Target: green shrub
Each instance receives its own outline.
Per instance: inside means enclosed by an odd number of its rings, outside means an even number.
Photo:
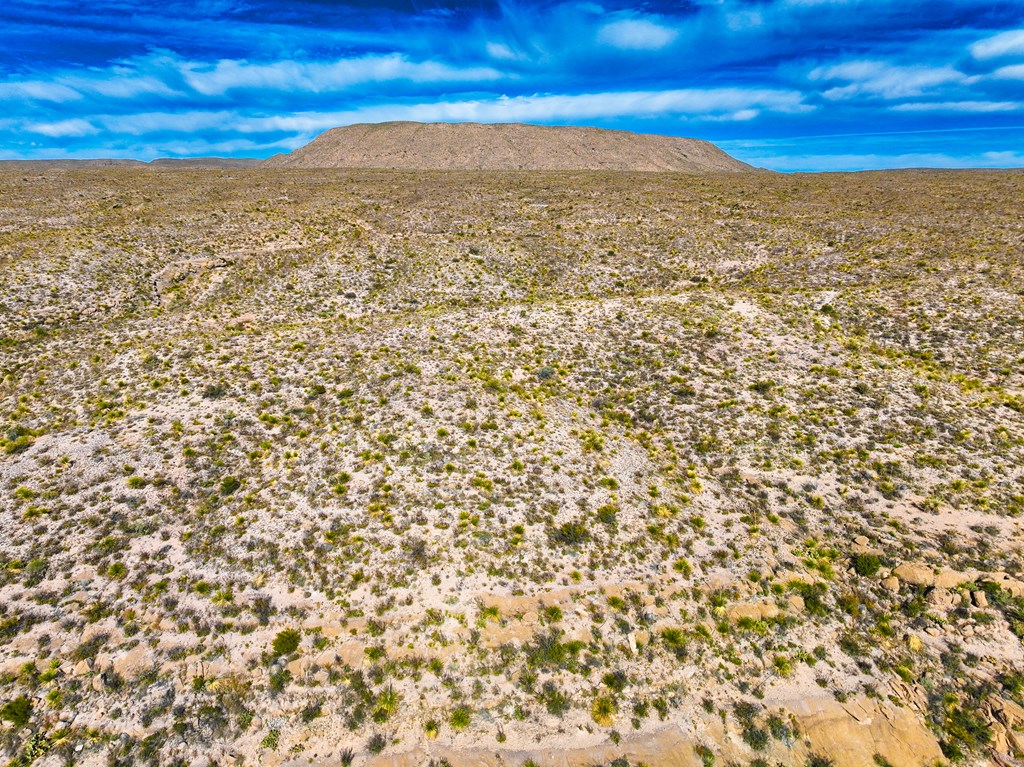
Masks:
[[[271,750],[276,750],[279,744],[280,736],[280,731],[275,729],[269,731],[262,741],[261,743],[262,747]]]
[[[549,714],[561,717],[570,707],[570,703],[568,698],[557,686],[553,681],[548,680],[543,683],[541,692],[538,696],[539,700],[543,702]]]
[[[616,692],[622,692],[628,683],[627,675],[623,671],[619,670],[618,671],[606,673],[602,678],[603,685]]]
[[[458,707],[451,712],[449,719],[449,723],[452,728],[457,731],[463,730],[469,726],[472,720],[472,713],[469,707],[463,705]]]
[[[769,742],[769,735],[765,730],[755,727],[749,727],[744,729],[742,735],[744,742],[756,751],[764,750],[767,746]]]
[[[387,738],[378,732],[375,732],[367,742],[367,750],[372,754],[379,754],[387,748]]]
[[[880,568],[881,563],[879,557],[873,554],[867,553],[858,553],[853,558],[853,566],[858,575],[865,577],[871,577],[875,576]]]
[[[618,709],[615,703],[611,698],[605,697],[600,697],[595,699],[591,707],[591,713],[593,721],[602,726],[610,726],[613,722]]]
[[[272,644],[272,648],[275,656],[289,655],[293,653],[297,650],[301,640],[301,636],[300,632],[294,629],[284,629],[275,636]]]
[[[586,542],[591,538],[590,533],[587,527],[581,522],[567,522],[549,532],[549,536],[552,542],[565,546],[574,547]]]
[[[0,709],[0,719],[10,722],[17,728],[21,728],[26,726],[30,719],[32,711],[32,706],[30,701],[26,696],[22,695],[4,704]]]
[[[715,756],[712,750],[708,747],[702,744],[700,744],[693,746],[695,751],[702,761],[703,767],[713,767],[715,762]]]
[[[226,496],[232,494],[241,486],[241,482],[237,477],[229,475],[224,477],[221,481],[220,486],[220,494]]]

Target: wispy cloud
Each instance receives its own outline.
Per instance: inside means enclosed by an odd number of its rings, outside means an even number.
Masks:
[[[678,34],[676,30],[647,19],[625,19],[609,23],[602,27],[597,38],[602,42],[621,49],[630,50],[659,50],[671,44],[677,38]]]
[[[490,100],[451,101],[410,105],[379,105],[324,116],[317,119],[340,124],[362,121],[403,120],[432,121],[533,121],[558,122],[627,116],[641,118],[666,115],[682,117],[747,120],[764,110],[791,114],[811,111],[813,107],[803,104],[800,92],[760,89],[723,88],[658,91],[613,92],[565,95],[541,95],[506,97]]]
[[[60,83],[37,80],[14,80],[6,82],[0,82],[0,102],[19,100],[34,100],[60,103],[82,98],[82,94],[76,90]]]
[[[953,83],[966,84],[976,81],[977,77],[970,77],[950,66],[901,66],[878,60],[858,60],[815,68],[809,74],[810,80],[828,82],[841,81],[849,84],[826,89],[823,94],[825,98],[833,100],[847,99],[859,96],[868,96],[890,99],[918,96],[934,87]]]
[[[98,134],[99,129],[87,120],[79,118],[74,118],[52,122],[28,123],[24,125],[24,130],[53,138],[78,137]]]
[[[1011,55],[1024,56],[1024,28],[1006,31],[978,41],[970,46],[970,52],[976,59],[988,59]]]
[[[596,118],[673,116],[681,119],[748,120],[765,111],[792,114],[806,113],[814,108],[803,103],[800,92],[779,90],[725,88],[658,91],[613,92],[563,95],[554,94],[401,104],[375,104],[342,111],[308,112],[286,115],[260,116],[230,110],[175,112],[154,112],[131,115],[102,115],[94,119],[106,128],[133,135],[167,132],[188,133],[211,131],[250,133],[290,132],[300,134],[299,144],[312,134],[333,127],[355,123],[403,120],[428,122],[443,121],[509,122],[528,121],[563,122]]]
[[[1018,65],[1012,65],[998,68],[993,73],[993,77],[997,79],[1007,79],[1024,80],[1024,64],[1020,64]]]
[[[1024,102],[1004,101],[1000,102],[986,101],[956,101],[954,102],[912,102],[891,106],[891,110],[903,112],[956,112],[979,113],[1012,112],[1024,109]]]
[[[278,61],[266,64],[251,63],[243,60],[222,60],[211,66],[192,62],[183,63],[180,68],[187,84],[202,95],[220,95],[230,90],[242,88],[299,91],[318,93],[343,90],[357,84],[376,83],[405,80],[415,83],[443,83],[488,82],[502,78],[502,73],[490,67],[475,67],[461,68],[434,61],[413,62],[400,54],[372,55],[327,62]]]

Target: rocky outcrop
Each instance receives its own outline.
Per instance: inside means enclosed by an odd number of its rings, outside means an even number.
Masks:
[[[892,576],[907,584],[928,588],[951,589],[961,584],[975,579],[977,573],[966,573],[957,571],[950,568],[934,568],[928,565],[920,563],[904,562],[892,570]]]
[[[798,728],[799,736],[790,742],[775,741],[764,751],[758,754],[772,763],[793,767],[803,767],[812,754],[830,760],[835,767],[876,767],[876,754],[896,767],[920,767],[933,764],[943,758],[935,737],[915,714],[906,709],[867,698],[858,698],[841,704],[827,697],[788,701],[781,709]],[[609,741],[557,751],[528,748],[455,749],[441,745],[428,751],[421,748],[374,758],[366,763],[372,767],[415,767],[445,758],[454,767],[492,767],[524,763],[528,758],[546,767],[588,767],[624,757],[631,764],[643,763],[651,767],[702,767],[703,761],[695,748],[702,746],[714,753],[716,764],[749,763],[754,755],[733,729],[723,725],[717,717],[709,716],[684,728],[677,725],[649,733],[624,738],[616,745]],[[303,759],[286,765],[309,765],[308,760]]]
[[[226,258],[219,257],[214,258],[179,260],[167,265],[154,276],[152,283],[157,305],[162,305],[163,295],[170,287],[185,280],[191,275],[214,269],[222,269],[231,266],[233,262]]]
[[[986,702],[984,709],[985,716],[992,732],[991,746],[995,752],[1015,757],[1024,757],[1024,707],[999,696],[990,696]]]

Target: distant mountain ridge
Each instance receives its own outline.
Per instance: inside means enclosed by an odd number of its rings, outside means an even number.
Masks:
[[[584,170],[714,172],[751,172],[754,168],[730,156],[710,142],[696,139],[584,127],[554,127],[512,123],[501,124],[388,122],[373,124],[357,124],[328,130],[306,145],[286,154],[274,155],[262,164],[268,167],[318,168],[367,168],[421,170]]]

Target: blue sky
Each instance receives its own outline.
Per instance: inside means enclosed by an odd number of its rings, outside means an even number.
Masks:
[[[138,1],[6,0],[0,8],[0,159],[64,157],[267,156],[299,146],[327,128],[351,123],[389,120],[513,122],[586,125],[707,138],[747,162],[779,170],[847,170],[909,166],[1024,167],[1024,0],[690,0],[686,2],[478,2],[281,0]]]

